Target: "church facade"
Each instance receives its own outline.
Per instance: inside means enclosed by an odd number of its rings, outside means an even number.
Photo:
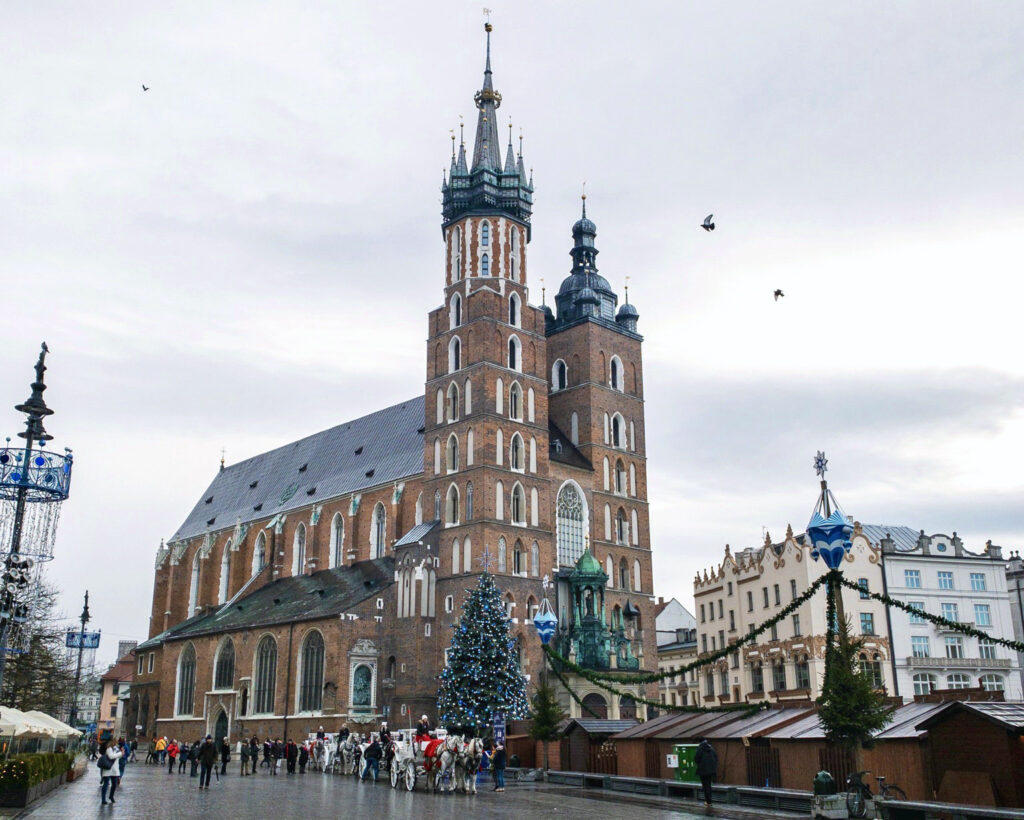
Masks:
[[[529,268],[533,182],[509,140],[503,159],[496,112],[502,101],[492,82],[489,24],[483,86],[474,96],[478,117],[472,156],[459,144],[443,185],[442,233],[446,265],[437,273],[442,304],[428,312],[425,385],[414,398],[221,469],[181,526],[157,553],[149,639],[137,648],[130,721],[148,735],[283,736],[387,721],[404,726],[426,713],[435,721],[437,680],[464,597],[486,567],[503,593],[523,672],[535,683],[543,655],[530,621],[545,593],[561,617],[562,646],[573,646],[569,627],[575,623],[573,573],[580,564],[601,589],[602,608],[588,629],[604,637],[587,645],[616,657],[593,659],[597,668],[655,669],[657,662],[646,469],[642,355],[636,308],[622,303],[597,268],[596,226],[584,213],[572,227],[571,268],[551,307],[531,303]],[[595,691],[587,694],[590,707],[611,717],[643,717],[642,705]],[[579,711],[563,691],[567,710]]]

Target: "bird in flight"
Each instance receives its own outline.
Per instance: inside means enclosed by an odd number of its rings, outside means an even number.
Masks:
[[[784,297],[784,295],[785,295],[781,289],[776,289],[774,292],[774,300],[777,302],[780,297]]]
[[[142,84],[142,89],[144,92],[149,90],[149,86],[148,88],[145,84]]]
[[[709,214],[700,226],[706,231],[712,231],[715,229],[715,225],[713,221],[713,214]]]

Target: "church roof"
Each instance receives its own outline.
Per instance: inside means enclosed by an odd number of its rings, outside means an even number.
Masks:
[[[211,634],[294,622],[336,617],[370,597],[377,595],[394,582],[394,558],[386,557],[304,575],[281,578],[226,606],[165,633],[167,639],[179,640]]]
[[[434,520],[415,525],[392,546],[397,547],[404,546],[418,543],[436,527],[441,523],[437,520]]]
[[[219,472],[173,537],[172,542],[234,526],[239,519],[244,523],[296,509],[321,501],[423,473],[424,396],[417,397],[315,434],[224,468]]]
[[[593,465],[560,429],[549,417],[549,439],[550,449],[549,458],[554,461],[578,468],[593,471]]]

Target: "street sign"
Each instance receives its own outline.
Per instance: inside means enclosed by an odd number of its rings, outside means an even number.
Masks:
[[[666,764],[667,768],[674,769],[679,767],[679,760],[678,755],[674,754],[666,754]]]
[[[66,647],[74,649],[95,649],[99,647],[101,632],[79,632],[68,632],[66,635]]]
[[[504,745],[506,738],[506,727],[504,713],[500,712],[494,713],[493,730],[494,741],[496,745],[499,744]]]

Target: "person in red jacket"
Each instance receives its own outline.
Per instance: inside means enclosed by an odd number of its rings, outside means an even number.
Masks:
[[[175,763],[179,750],[179,748],[176,740],[172,740],[166,750],[169,763],[168,773],[172,774],[174,769]]]

